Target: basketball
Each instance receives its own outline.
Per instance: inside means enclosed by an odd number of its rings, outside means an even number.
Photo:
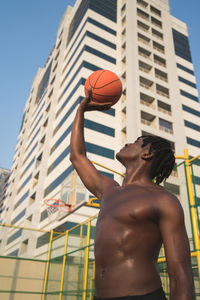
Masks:
[[[87,97],[88,93],[88,89],[91,88],[91,100],[94,102],[99,103],[103,103],[112,102],[111,106],[115,104],[119,99],[121,97],[122,91],[122,84],[120,79],[114,72],[107,70],[98,70],[94,72],[93,72],[87,79],[85,83],[85,94]]]

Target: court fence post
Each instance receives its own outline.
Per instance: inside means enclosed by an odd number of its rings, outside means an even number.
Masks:
[[[51,230],[50,233],[49,247],[48,252],[48,256],[46,266],[45,278],[44,282],[43,291],[42,300],[45,300],[46,296],[47,283],[49,270],[50,258],[51,254],[51,250],[53,235],[53,230]]]
[[[194,235],[195,249],[197,260],[198,269],[199,279],[200,277],[200,247],[199,232],[197,216],[196,209],[195,201],[194,197],[192,180],[190,167],[190,163],[188,151],[187,149],[184,149],[185,162],[186,176],[186,181],[188,188],[189,199],[191,215],[192,217],[192,226]]]
[[[67,248],[68,242],[68,231],[66,231],[65,243],[64,250],[63,258],[62,271],[61,280],[60,287],[59,300],[63,299],[62,298],[63,288],[64,282],[64,278],[66,263]]]
[[[82,300],[86,300],[87,280],[88,282],[88,266],[89,254],[90,238],[90,234],[91,220],[91,216],[88,220],[87,230],[86,241],[85,248],[84,261],[83,278],[83,291]]]

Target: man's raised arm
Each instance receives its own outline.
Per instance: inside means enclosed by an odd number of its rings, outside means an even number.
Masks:
[[[72,129],[70,145],[70,159],[73,165],[87,189],[93,194],[100,199],[101,199],[103,192],[106,187],[117,183],[113,180],[107,177],[100,174],[87,157],[86,154],[84,135],[84,115],[85,111],[94,110],[98,110],[102,111],[110,108],[110,104],[103,105],[101,104],[95,104],[90,102],[90,95],[81,102],[78,108],[74,121]]]

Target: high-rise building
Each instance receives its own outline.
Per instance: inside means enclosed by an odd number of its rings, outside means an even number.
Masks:
[[[59,217],[52,222],[48,217],[48,210],[43,200],[52,198],[61,199],[70,202],[75,210],[80,204],[89,199],[90,195],[76,178],[69,156],[70,149],[69,145],[71,128],[77,107],[84,96],[84,83],[88,76],[93,72],[99,69],[108,69],[118,74],[121,78],[123,85],[123,93],[120,101],[108,111],[100,112],[88,112],[85,116],[85,136],[87,151],[91,160],[107,166],[107,170],[100,167],[100,171],[120,181],[120,175],[110,173],[109,168],[123,173],[123,167],[114,160],[115,154],[125,142],[129,142],[144,134],[159,135],[169,140],[177,154],[183,155],[183,149],[188,148],[190,156],[196,156],[199,152],[199,126],[200,114],[197,88],[191,56],[186,24],[170,15],[168,0],[108,0],[104,1],[96,0],[77,0],[73,8],[68,7],[59,25],[56,42],[44,67],[39,69],[34,79],[30,94],[25,106],[23,119],[14,157],[7,195],[2,216],[4,223],[50,229],[59,228],[64,224],[65,229],[74,225],[95,212],[91,208],[83,205],[81,212]],[[178,196],[185,209],[187,222],[189,223],[189,216],[186,199],[186,190],[183,171],[174,171],[164,186]],[[7,254],[20,253],[20,242],[24,239],[22,231],[15,229],[3,239],[2,245]],[[46,239],[41,236],[25,242],[32,249],[37,249],[36,254],[40,253]],[[74,191],[76,196],[71,198]]]

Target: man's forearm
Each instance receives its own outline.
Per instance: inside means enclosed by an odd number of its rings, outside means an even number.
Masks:
[[[72,129],[70,145],[70,150],[71,152],[70,159],[72,159],[78,155],[86,155],[85,143],[84,138],[84,106],[82,105],[80,105],[77,111],[74,121]]]
[[[189,278],[188,281],[184,283],[178,280],[175,281],[177,282],[171,282],[170,285],[170,300],[193,300],[195,299],[194,292],[194,287],[192,282],[191,284]]]

